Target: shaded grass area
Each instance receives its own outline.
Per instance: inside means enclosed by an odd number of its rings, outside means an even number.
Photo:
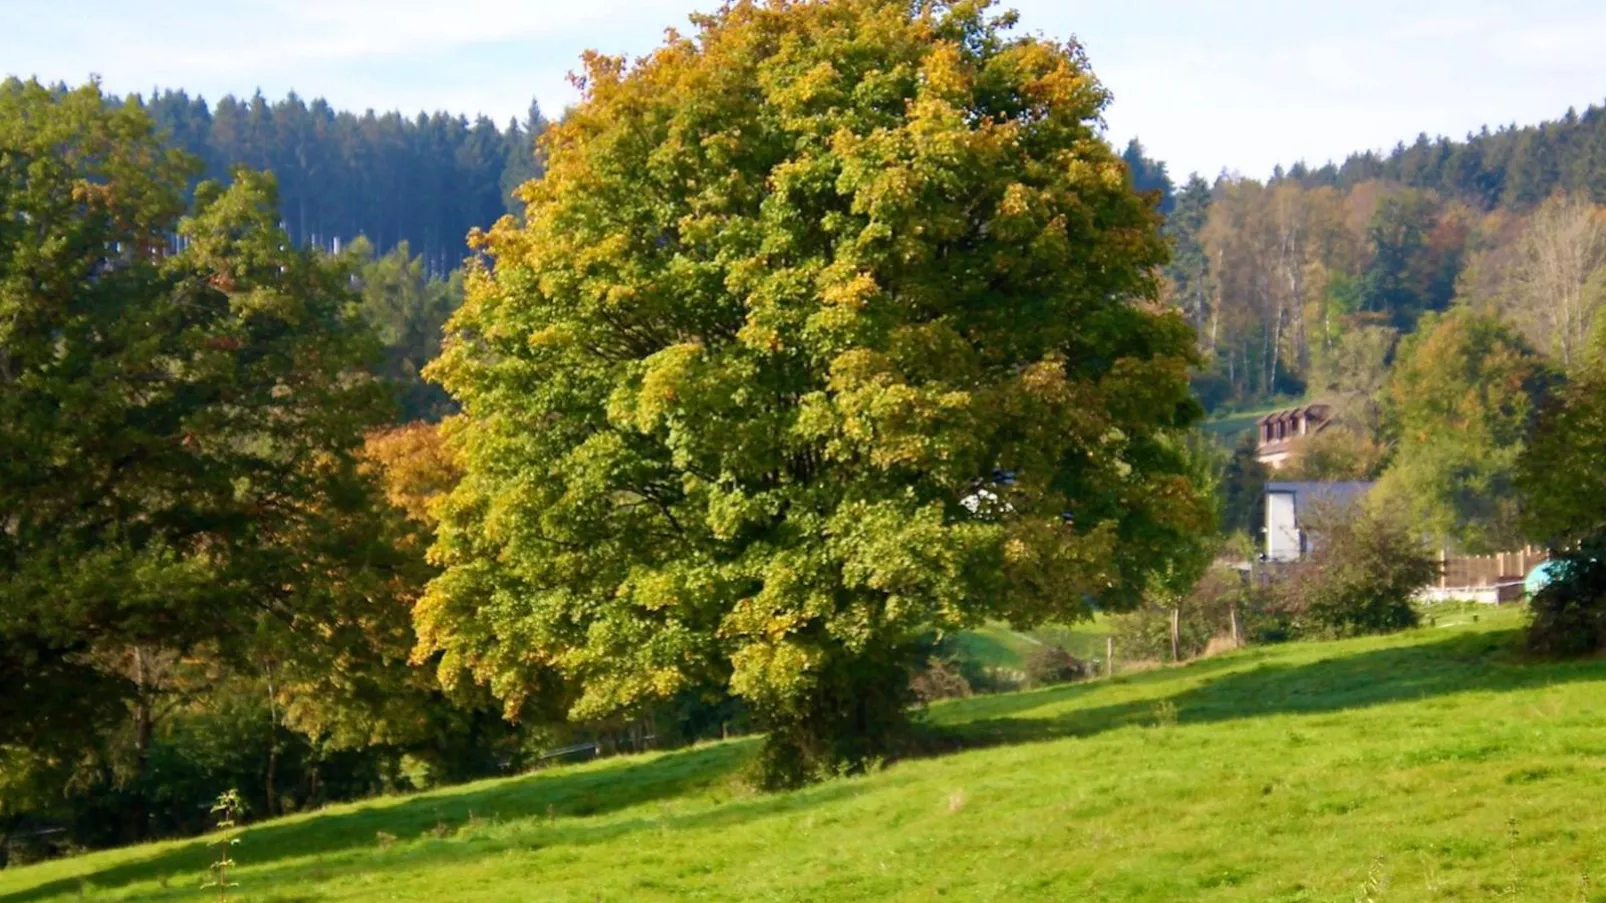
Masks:
[[[1100,615],[1091,620],[1066,626],[1048,625],[1028,631],[1017,631],[1003,624],[990,624],[956,634],[950,640],[952,647],[962,657],[986,668],[1022,670],[1033,650],[1043,644],[1058,646],[1085,660],[1104,657],[1104,638],[1111,632],[1106,619]]]
[[[1506,610],[1466,623],[1373,639],[1256,648],[1184,666],[1031,692],[956,700],[930,709],[927,724],[964,751],[896,764],[871,776],[833,780],[792,794],[755,795],[738,780],[757,745],[748,740],[602,762],[346,807],[250,827],[236,851],[243,899],[251,901],[800,900],[1354,900],[1371,880],[1377,900],[1606,900],[1584,884],[1584,874],[1606,875],[1606,816],[1595,797],[1606,770],[1606,662],[1532,663],[1515,652],[1517,614]],[[207,857],[201,840],[134,848],[0,872],[0,901],[194,900]]]
[[[998,669],[1021,670],[1037,642],[1028,636],[1001,625],[988,625],[955,634],[948,640],[949,645],[959,657],[987,669]]]

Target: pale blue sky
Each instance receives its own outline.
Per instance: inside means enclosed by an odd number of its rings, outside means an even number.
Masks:
[[[1255,176],[1300,159],[1316,164],[1362,148],[1387,148],[1418,133],[1461,135],[1483,124],[1531,123],[1606,100],[1606,6],[1601,0],[1357,0],[1314,3],[1259,0],[1012,0],[1024,29],[1058,37],[1076,33],[1087,47],[1097,73],[1116,96],[1107,116],[1111,138],[1121,144],[1134,133],[1179,176],[1195,170],[1211,175],[1225,167]],[[0,0],[0,72],[79,82],[96,72],[114,92],[178,86],[213,100],[225,93],[326,96],[336,107],[483,112],[503,121],[523,111],[532,95],[552,112],[577,98],[564,79],[584,48],[639,55],[659,43],[665,26],[684,26],[688,12],[713,5],[709,0],[148,0]]]

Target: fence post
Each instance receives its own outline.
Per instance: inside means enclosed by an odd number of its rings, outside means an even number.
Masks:
[[[1439,560],[1440,572],[1439,587],[1444,590],[1448,585],[1448,560],[1447,549],[1441,546],[1439,553]]]
[[[1113,636],[1106,636],[1106,677],[1113,676],[1113,671],[1114,645]]]

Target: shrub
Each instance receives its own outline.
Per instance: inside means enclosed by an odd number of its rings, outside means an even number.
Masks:
[[[1415,592],[1436,579],[1438,565],[1426,545],[1405,519],[1391,511],[1371,510],[1359,507],[1323,512],[1315,518],[1311,555],[1288,571],[1276,587],[1280,607],[1294,634],[1341,636],[1389,632],[1417,626],[1420,617],[1411,600]]]
[[[1068,682],[1080,679],[1089,675],[1090,669],[1088,664],[1061,647],[1049,643],[1035,647],[1027,658],[1025,666],[1026,679],[1029,686],[1042,686]]]
[[[1531,620],[1527,636],[1528,647],[1535,653],[1551,656],[1587,655],[1606,649],[1606,533],[1602,533],[1581,544],[1578,548],[1557,556],[1553,580],[1535,595],[1530,604]]]
[[[911,681],[911,689],[918,701],[923,704],[943,699],[970,697],[974,689],[957,660],[934,656],[928,659],[926,668],[916,673]]]
[[[1225,376],[1212,372],[1203,372],[1189,376],[1190,388],[1206,412],[1214,413],[1230,399],[1233,393],[1233,384]]]

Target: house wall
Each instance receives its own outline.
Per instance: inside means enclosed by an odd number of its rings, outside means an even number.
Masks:
[[[1299,558],[1302,552],[1296,514],[1296,493],[1268,491],[1266,495],[1266,554],[1268,559],[1274,561],[1287,561]]]

